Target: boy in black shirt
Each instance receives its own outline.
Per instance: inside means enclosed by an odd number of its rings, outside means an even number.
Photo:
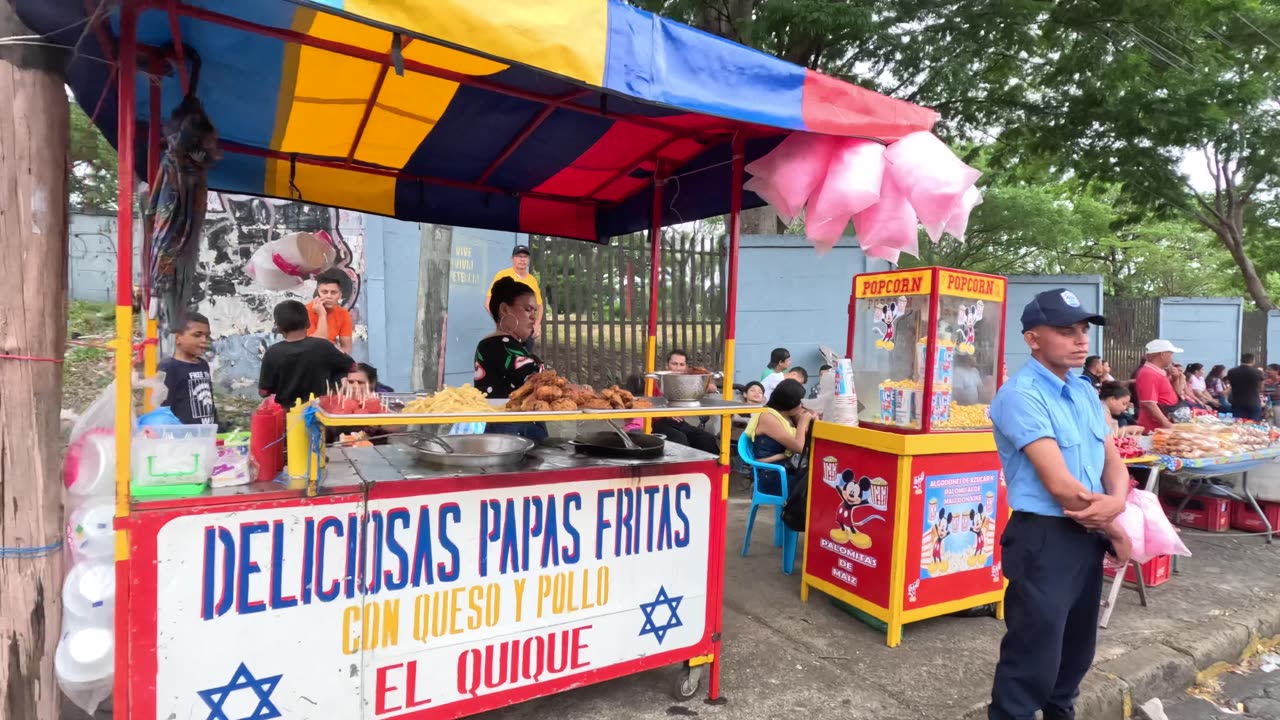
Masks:
[[[274,310],[274,319],[277,332],[282,335],[284,341],[269,347],[262,359],[259,386],[260,394],[264,397],[275,394],[276,400],[288,411],[298,400],[306,402],[311,394],[318,398],[340,384],[343,377],[355,367],[354,361],[325,338],[308,337],[309,318],[306,306],[295,299],[279,303]]]
[[[195,312],[188,312],[185,316],[185,324],[175,332],[175,351],[173,357],[164,359],[156,369],[165,373],[165,384],[168,391],[164,406],[169,408],[183,424],[218,424],[214,399],[210,367],[204,356],[208,351],[210,343],[210,326],[207,317]]]

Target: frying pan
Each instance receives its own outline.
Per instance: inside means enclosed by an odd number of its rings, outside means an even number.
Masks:
[[[659,458],[664,455],[665,436],[658,434],[628,433],[629,437],[639,447],[632,449],[625,447],[622,438],[614,431],[601,431],[586,433],[568,442],[578,452],[595,456],[628,459],[646,459]]]

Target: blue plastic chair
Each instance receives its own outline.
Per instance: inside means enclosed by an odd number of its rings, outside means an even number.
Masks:
[[[745,432],[738,439],[737,449],[740,457],[751,469],[753,480],[752,502],[745,535],[742,556],[747,556],[758,508],[763,505],[775,507],[775,521],[774,546],[783,548],[783,572],[789,575],[793,573],[795,561],[798,533],[786,526],[782,519],[782,508],[789,495],[788,479],[786,470],[782,465],[758,462],[754,457],[751,440]],[[760,488],[761,471],[771,470],[777,472],[781,479],[781,496],[762,492]]]

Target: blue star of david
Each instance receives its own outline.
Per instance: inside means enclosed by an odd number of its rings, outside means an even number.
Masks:
[[[278,675],[257,679],[247,668],[242,661],[228,684],[198,691],[198,694],[211,710],[206,720],[233,720],[226,713],[222,706],[231,694],[239,690],[250,689],[257,695],[258,705],[250,715],[235,720],[273,720],[284,716],[269,698],[281,680],[282,675]]]
[[[654,601],[650,603],[641,603],[640,607],[645,617],[645,621],[638,635],[642,636],[648,634],[654,635],[658,643],[662,644],[668,631],[682,626],[682,622],[677,612],[684,596],[669,597],[665,587],[661,586]],[[665,606],[669,612],[669,618],[665,624],[659,626],[654,619],[654,612],[660,606]]]

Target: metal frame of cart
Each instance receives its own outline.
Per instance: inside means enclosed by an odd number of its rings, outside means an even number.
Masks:
[[[205,59],[198,86],[228,155],[211,175],[210,189],[313,202],[412,220],[520,231],[588,240],[647,228],[654,238],[665,224],[729,213],[724,375],[733,376],[740,210],[764,203],[743,190],[745,163],[766,153],[790,132],[803,131],[890,141],[932,126],[937,114],[819,74],[637,10],[616,0],[551,0],[532,14],[518,2],[479,8],[465,2],[318,0],[83,0],[17,0],[20,18],[47,39],[78,49],[67,77],[78,99],[119,153],[116,339],[117,576],[115,709],[126,717],[151,720],[141,708],[154,703],[157,684],[133,663],[135,645],[156,610],[149,552],[161,515],[180,516],[193,509],[249,511],[287,504],[336,502],[314,475],[303,489],[281,488],[287,498],[266,496],[249,501],[212,497],[140,511],[130,497],[130,426],[135,174],[155,178],[161,154],[160,120],[190,88],[196,53]],[[508,699],[511,703],[665,663],[683,661],[689,669],[679,693],[694,694],[700,669],[709,668],[709,695],[720,696],[722,562],[728,487],[729,432],[723,434],[710,522],[708,646],[680,655],[644,658],[615,666],[616,672],[535,686]],[[519,113],[503,112],[503,102],[537,105],[526,121],[493,135],[483,153],[462,141],[431,148],[437,157],[476,161],[464,153],[485,154],[475,169],[423,174],[403,141],[489,102],[479,128]],[[539,143],[580,143],[583,137],[565,117],[608,123],[548,177],[536,175]],[[660,244],[652,241],[650,308],[646,368],[655,368]],[[353,103],[303,97],[352,80],[353,72],[368,90]],[[143,374],[155,373],[158,328],[155,319],[142,318]],[[278,44],[278,54],[235,56],[248,36]],[[248,122],[275,116],[275,127],[261,143],[246,142]],[[294,86],[270,86],[277,64],[293,74]],[[367,159],[362,143],[379,141],[384,161]],[[399,108],[406,98],[441,102],[435,108]],[[350,139],[336,135],[347,117],[358,120]],[[218,58],[241,65],[237,73],[211,65]],[[653,413],[657,417],[709,413],[704,410]],[[145,137],[138,138],[139,114],[146,116]],[[320,416],[323,423],[342,426],[345,420]],[[297,73],[310,67],[306,89]],[[143,278],[144,307],[152,292]],[[419,84],[405,92],[406,77]]]

